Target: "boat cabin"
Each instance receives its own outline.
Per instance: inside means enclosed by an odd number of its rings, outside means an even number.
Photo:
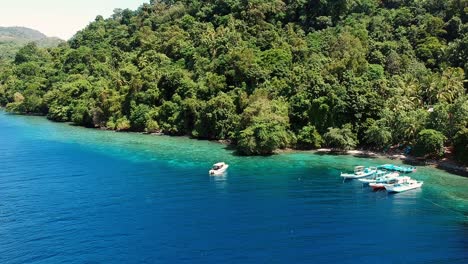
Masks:
[[[225,164],[223,161],[222,163],[218,163],[214,164],[212,168],[213,170],[217,170],[222,169],[225,165]]]

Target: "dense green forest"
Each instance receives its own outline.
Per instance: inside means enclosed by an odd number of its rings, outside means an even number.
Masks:
[[[56,48],[42,49],[31,43],[20,50],[12,63],[0,66],[0,103],[12,112],[45,115],[52,120],[90,127],[98,127],[121,131],[161,132],[172,135],[188,135],[195,138],[230,141],[243,155],[264,155],[282,148],[310,149],[325,146],[337,149],[365,148],[385,150],[391,146],[411,147],[415,156],[443,156],[444,147],[453,146],[457,157],[468,162],[468,109],[466,73],[468,69],[468,1],[464,0],[271,0],[179,1],[161,0],[142,5],[138,10],[115,10],[111,18],[98,17],[70,40]]]
[[[57,38],[53,37],[48,37],[42,33],[36,30],[31,29],[22,27],[0,27],[0,61],[6,61],[13,60],[15,56],[19,49],[25,45],[30,42],[36,42],[38,46],[43,47],[54,47],[63,41]]]

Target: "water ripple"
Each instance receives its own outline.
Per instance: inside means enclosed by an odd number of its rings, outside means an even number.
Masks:
[[[236,157],[219,144],[182,138],[157,137],[93,130],[52,123],[37,117],[10,116],[0,112],[0,263],[220,263],[283,263],[288,262],[363,263],[463,263],[468,258],[467,179],[428,168],[419,168],[414,177],[426,181],[423,189],[395,195],[372,191],[356,182],[342,182],[338,173],[361,164],[374,165],[390,161],[340,156],[323,156],[306,153],[295,153],[266,157]],[[221,177],[209,177],[207,171],[211,164],[222,159],[231,164],[229,173]]]

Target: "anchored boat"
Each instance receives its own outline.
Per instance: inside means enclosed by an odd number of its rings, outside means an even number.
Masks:
[[[402,183],[390,184],[386,184],[385,187],[386,190],[391,193],[397,193],[407,191],[413,189],[419,188],[423,185],[423,181],[409,180],[407,181]]]
[[[386,182],[390,180],[397,179],[395,178],[399,177],[399,173],[397,172],[391,172],[386,174],[370,178],[357,179],[364,184],[379,183]],[[377,175],[379,174],[379,170],[376,174]]]
[[[374,190],[385,189],[385,186],[389,184],[402,184],[406,182],[411,180],[411,178],[407,176],[402,176],[404,177],[396,177],[392,179],[383,180],[378,182],[368,184]]]
[[[404,173],[409,173],[414,172],[416,171],[416,167],[411,167],[399,166],[392,164],[386,164],[376,167],[380,169],[385,169],[391,171],[396,171]]]
[[[221,175],[226,172],[227,168],[228,170],[229,165],[223,162],[219,162],[219,163],[214,164],[212,168],[209,172],[210,175]]]
[[[373,175],[377,172],[377,168],[376,167],[372,167],[366,168],[363,166],[356,166],[354,169],[354,173],[350,174],[351,173],[341,173],[341,175],[339,175],[345,179],[355,179],[369,177]]]

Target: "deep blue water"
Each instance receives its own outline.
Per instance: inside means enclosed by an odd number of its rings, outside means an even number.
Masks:
[[[429,168],[419,168],[414,177],[425,181],[424,189],[393,195],[371,191],[356,182],[342,182],[338,172],[360,164],[373,165],[389,161],[340,156],[318,155],[311,153],[293,153],[266,157],[236,157],[222,145],[206,141],[98,131],[49,122],[43,118],[15,116],[0,112],[0,263],[468,263],[468,234],[467,207],[468,179]],[[225,177],[211,177],[206,174],[211,164],[222,159],[232,165]]]

